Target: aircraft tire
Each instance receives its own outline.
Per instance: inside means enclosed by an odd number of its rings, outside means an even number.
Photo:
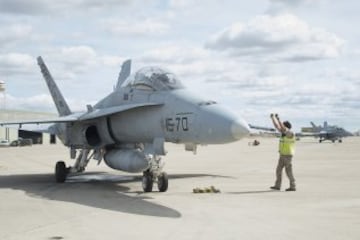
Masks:
[[[55,170],[55,178],[57,183],[61,183],[65,182],[68,172],[68,168],[67,170],[65,163],[63,161],[59,161],[56,163]]]
[[[339,143],[342,143],[342,139],[339,139]]]
[[[142,180],[142,185],[144,192],[152,192],[153,184],[153,179],[152,175],[148,172],[144,172]]]
[[[162,172],[160,176],[158,178],[158,190],[161,192],[166,192],[168,188],[168,176],[166,172]]]

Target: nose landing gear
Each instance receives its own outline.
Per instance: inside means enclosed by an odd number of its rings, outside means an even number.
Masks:
[[[152,174],[148,169],[147,171],[143,172],[142,185],[144,192],[152,192],[154,183],[157,183],[158,188],[159,192],[166,192],[168,188],[168,176],[166,172],[160,172],[162,173],[158,176],[157,177]]]
[[[161,162],[161,158],[156,156],[152,156],[149,162],[149,166],[150,165],[149,169],[143,172],[142,185],[144,192],[152,192],[154,182],[155,183],[157,183],[158,188],[159,192],[166,192],[168,188],[168,176],[166,172],[162,172],[163,165]]]

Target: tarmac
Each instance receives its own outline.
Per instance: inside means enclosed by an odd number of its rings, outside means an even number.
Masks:
[[[297,192],[284,192],[289,183],[284,172],[282,191],[273,191],[268,188],[274,184],[276,166],[278,157],[277,148],[278,140],[274,138],[258,138],[260,146],[248,146],[254,139],[249,138],[228,145],[200,146],[197,155],[185,151],[182,145],[165,145],[169,153],[162,159],[166,161],[165,169],[169,176],[169,190],[163,194],[158,192],[142,193],[141,174],[128,174],[111,170],[103,162],[97,167],[97,161],[92,161],[84,174],[69,177],[63,185],[55,183],[53,173],[56,161],[63,160],[70,164],[68,149],[60,145],[0,148],[0,239],[34,239],[38,240],[81,239],[206,239],[274,239],[279,240],[314,239],[319,240],[339,239],[343,240],[360,239],[360,138],[345,138],[342,143],[325,142],[320,144],[313,138],[304,138],[297,142],[297,151],[293,161],[294,174],[297,181]],[[213,185],[221,193],[193,193],[193,188],[207,188]]]

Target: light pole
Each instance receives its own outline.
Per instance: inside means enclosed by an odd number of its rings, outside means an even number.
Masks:
[[[6,94],[5,89],[6,91],[5,82],[0,80],[0,93],[4,94],[3,95],[3,102],[4,100],[3,105],[3,109],[6,110]]]
[[[5,113],[6,110],[6,91],[5,82],[0,80],[0,93],[2,93],[3,97],[3,109]],[[5,128],[5,139],[8,140],[9,140],[9,129],[7,128]]]

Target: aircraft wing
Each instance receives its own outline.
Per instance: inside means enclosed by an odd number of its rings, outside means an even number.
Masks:
[[[55,134],[57,133],[56,128],[54,125],[55,124],[40,124],[42,125],[34,124],[27,124],[26,126],[22,126],[20,129],[20,130],[24,130],[33,132],[44,133],[51,134]]]
[[[248,124],[249,126],[249,128],[258,130],[262,130],[272,132],[276,132],[276,129],[267,127],[258,126],[250,124]]]
[[[314,132],[310,133],[306,132],[300,132],[302,133],[297,133],[296,136],[301,137],[310,137],[321,138],[319,137],[332,138],[330,137],[336,136],[336,135],[332,133],[322,132]]]
[[[136,104],[131,104],[123,105],[107,108],[99,109],[95,109],[91,111],[84,113],[85,112],[80,113],[76,113],[66,116],[55,118],[48,119],[28,120],[18,121],[0,122],[0,126],[13,125],[19,125],[20,127],[25,124],[40,124],[63,123],[90,120],[111,115],[122,112],[132,109],[143,107],[154,106],[160,106],[164,103],[138,103]]]
[[[78,120],[79,118],[79,113],[75,114],[72,114],[67,116],[55,118],[45,119],[29,120],[11,121],[4,122],[0,122],[0,126],[13,125],[20,125],[20,126],[24,124],[45,124],[58,123],[73,122]]]
[[[135,104],[131,104],[116,106],[107,108],[99,109],[95,109],[92,111],[88,112],[81,116],[80,116],[78,120],[80,121],[89,120],[101,117],[107,116],[118,113],[126,111],[132,109],[143,107],[154,106],[159,106],[164,104],[162,103],[137,103]]]
[[[295,136],[300,137],[319,137],[320,135],[320,133],[316,133],[312,132],[314,133],[304,132],[300,132],[295,134],[297,135]]]

